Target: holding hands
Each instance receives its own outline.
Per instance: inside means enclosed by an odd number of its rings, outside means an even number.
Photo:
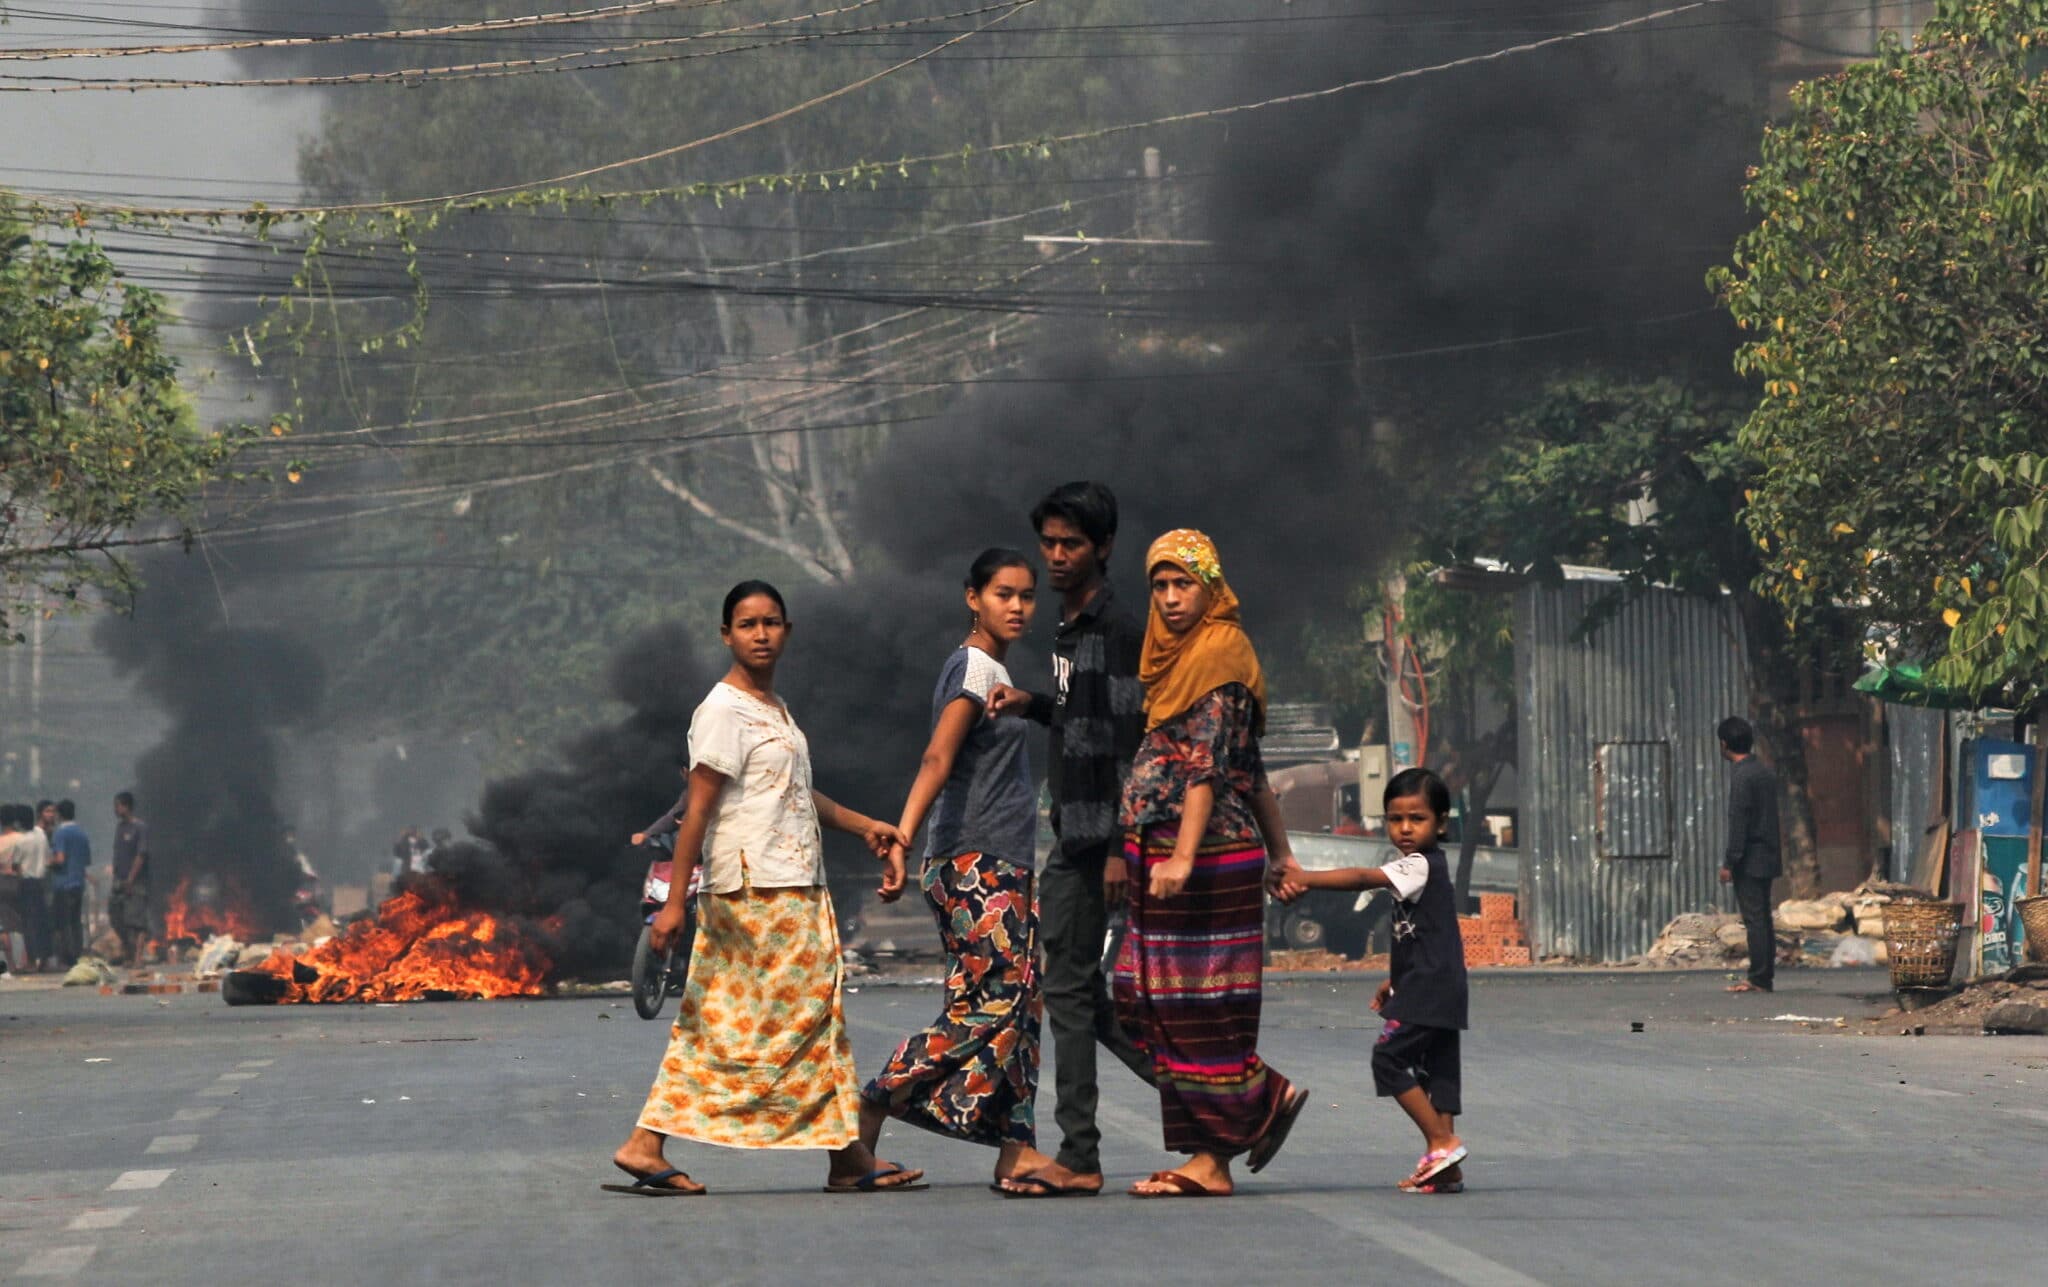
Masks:
[[[883,879],[878,891],[878,898],[884,903],[897,901],[906,886],[906,851],[909,841],[897,825],[873,819],[865,819],[858,834],[884,866]]]
[[[907,886],[905,845],[899,840],[882,855],[884,866],[883,879],[878,891],[878,899],[884,903],[892,903],[900,898]]]
[[[1309,887],[1303,878],[1303,872],[1290,854],[1283,859],[1277,860],[1269,865],[1266,881],[1268,892],[1277,900],[1285,904],[1294,902],[1305,894]]]

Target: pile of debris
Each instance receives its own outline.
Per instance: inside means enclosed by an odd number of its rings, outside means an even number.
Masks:
[[[1811,900],[1788,900],[1778,905],[1773,916],[1777,956],[1781,963],[1821,968],[1885,964],[1884,912],[1894,901],[1927,900],[1929,896],[1915,887],[1872,879],[1850,891],[1830,893]],[[1732,968],[1747,960],[1746,933],[1738,915],[1711,913],[1685,913],[1671,920],[1648,951],[1630,963],[1649,968]]]
[[[1995,1034],[2048,1035],[2048,965],[2028,964],[1996,978],[1979,980],[1931,1003],[1896,1009],[1868,1021],[1877,1033]]]

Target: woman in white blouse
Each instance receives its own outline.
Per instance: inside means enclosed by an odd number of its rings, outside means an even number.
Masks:
[[[734,587],[724,601],[721,632],[735,663],[696,711],[691,724],[688,802],[677,836],[669,901],[652,923],[655,948],[664,953],[682,931],[692,869],[704,863],[698,936],[670,1044],[636,1128],[612,1160],[633,1182],[601,1186],[610,1191],[649,1196],[694,1196],[707,1190],[665,1160],[668,1137],[741,1148],[822,1148],[830,1151],[827,1193],[871,1193],[923,1188],[922,1173],[881,1161],[858,1139],[859,1090],[843,1016],[840,942],[823,863],[821,824],[859,836],[886,863],[881,898],[899,897],[906,881],[898,829],[837,804],[812,786],[808,742],[773,688],[774,672],[791,630],[784,601],[772,585],[753,580]]]

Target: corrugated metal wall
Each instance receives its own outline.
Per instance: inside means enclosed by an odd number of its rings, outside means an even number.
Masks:
[[[1931,821],[1930,804],[1934,802],[1940,743],[1948,720],[1945,712],[1889,704],[1885,710],[1888,727],[1892,841],[1891,870],[1885,874],[1890,880],[1907,881],[1916,855]]]
[[[1725,828],[1727,767],[1719,756],[1714,730],[1720,718],[1747,712],[1740,625],[1728,606],[1659,589],[1637,597],[1582,642],[1572,638],[1592,604],[1619,587],[1605,582],[1569,581],[1560,586],[1527,585],[1516,592],[1516,646],[1524,915],[1536,953],[1614,962],[1645,951],[1678,911],[1727,908],[1717,875]],[[1643,798],[1650,791],[1667,797],[1671,857],[1599,858],[1601,793],[1613,801],[1608,826],[1635,826],[1656,803]],[[1663,743],[1669,746],[1668,769],[1595,789],[1600,746],[1613,743]],[[1610,765],[1646,762],[1639,747],[1607,757]]]

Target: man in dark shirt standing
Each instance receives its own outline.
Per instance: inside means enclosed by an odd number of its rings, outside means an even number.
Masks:
[[[117,818],[112,857],[112,891],[109,910],[114,929],[120,937],[128,968],[140,968],[150,929],[149,913],[150,859],[146,825],[135,814],[135,799],[131,793],[124,791],[115,796],[114,809]]]
[[[1047,696],[1000,685],[989,697],[989,715],[1022,715],[1050,727],[1048,782],[1056,842],[1039,881],[1046,1013],[1055,1043],[1056,1118],[1064,1139],[1054,1164],[1003,1182],[1008,1195],[1028,1198],[1099,1192],[1102,1185],[1096,1051],[1098,1041],[1149,1084],[1150,1063],[1117,1024],[1101,965],[1109,908],[1122,903],[1127,876],[1118,823],[1121,792],[1143,733],[1143,691],[1138,675],[1144,628],[1115,598],[1105,574],[1118,523],[1116,497],[1099,482],[1073,482],[1048,493],[1031,514],[1052,586],[1063,598],[1054,647],[1055,693]]]
[[[1723,720],[1717,730],[1722,756],[1735,765],[1730,788],[1728,836],[1719,880],[1732,886],[1747,935],[1749,958],[1748,979],[1726,989],[1731,992],[1771,992],[1774,985],[1775,941],[1771,892],[1772,881],[1781,874],[1777,779],[1753,754],[1754,734],[1750,724],[1737,716]]]

